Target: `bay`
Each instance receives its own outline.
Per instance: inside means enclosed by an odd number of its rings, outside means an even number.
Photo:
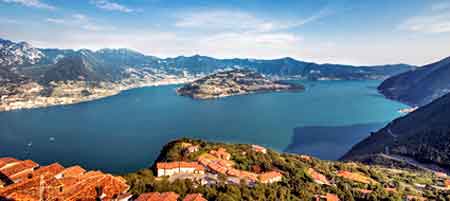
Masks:
[[[294,128],[307,127],[336,127],[348,125],[377,123],[379,127],[401,115],[397,111],[408,106],[386,99],[376,92],[376,87],[381,81],[292,81],[304,84],[308,90],[298,93],[285,92],[279,93],[268,93],[229,97],[215,100],[198,101],[176,95],[175,89],[180,86],[175,85],[141,88],[123,92],[116,96],[85,103],[28,110],[20,110],[0,113],[0,156],[9,156],[25,159],[31,159],[42,164],[57,162],[67,165],[79,164],[89,169],[98,169],[109,172],[120,173],[128,172],[150,166],[164,144],[174,139],[186,137],[225,142],[259,144],[282,152],[293,144]],[[334,138],[316,136],[306,141],[308,146],[327,146],[325,142]],[[329,159],[337,158],[319,151],[323,149],[319,147],[313,149],[302,149],[309,154],[316,155]],[[342,132],[340,140],[345,142],[345,149],[355,143],[355,137]],[[366,134],[358,133],[358,140]],[[344,148],[336,148],[342,152]],[[328,146],[323,148],[332,149]]]

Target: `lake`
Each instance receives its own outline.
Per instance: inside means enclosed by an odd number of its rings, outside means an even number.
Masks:
[[[302,152],[327,159],[338,159],[336,153],[344,152],[360,139],[368,135],[358,127],[358,132],[340,132],[342,128],[351,125],[369,125],[370,130],[376,129],[400,115],[397,111],[407,105],[386,99],[377,93],[376,87],[381,81],[293,81],[305,84],[306,92],[294,93],[289,92],[256,94],[230,97],[214,100],[200,101],[175,95],[176,85],[143,88],[126,91],[116,96],[79,104],[38,109],[13,111],[0,113],[0,156],[10,156],[22,159],[31,159],[42,164],[46,164],[57,161],[64,165],[79,164],[89,169],[97,169],[117,173],[128,172],[150,166],[164,144],[173,139],[184,137],[190,137],[232,143],[256,143],[280,151]],[[326,126],[328,134],[336,129],[332,138],[327,134],[310,137],[306,134],[303,142],[301,135],[294,135],[294,131],[311,132]],[[337,138],[346,145],[342,147],[330,147],[328,141],[333,141]],[[326,148],[332,155],[322,152]]]

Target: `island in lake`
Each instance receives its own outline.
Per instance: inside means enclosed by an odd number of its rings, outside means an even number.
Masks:
[[[237,95],[241,95],[260,92],[283,91],[303,91],[305,86],[298,84],[286,83],[284,82],[271,80],[259,73],[250,70],[238,69],[231,70],[215,73],[204,77],[177,89],[177,94],[190,97],[194,99],[211,99],[224,97]]]

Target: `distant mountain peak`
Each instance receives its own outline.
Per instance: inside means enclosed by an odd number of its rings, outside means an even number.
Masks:
[[[30,64],[36,64],[39,60],[45,56],[40,50],[25,42],[16,43],[8,40],[0,39],[0,66],[12,66]]]

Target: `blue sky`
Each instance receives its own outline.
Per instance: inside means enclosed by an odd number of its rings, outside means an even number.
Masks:
[[[182,1],[152,0],[0,0],[0,37],[16,41],[27,41],[38,47],[75,48],[73,49],[87,48],[95,50],[101,48],[130,48],[146,54],[162,57],[199,54],[221,58],[259,58],[268,59],[284,57],[292,57],[297,59],[322,63],[369,64],[404,63],[421,65],[450,56],[450,0],[334,0],[297,0],[287,1],[251,0],[203,1],[186,0]]]

